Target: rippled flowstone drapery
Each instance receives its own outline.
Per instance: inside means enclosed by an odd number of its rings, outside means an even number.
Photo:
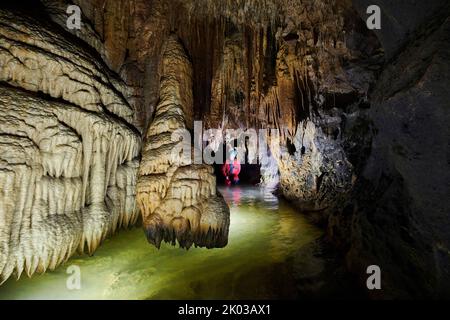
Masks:
[[[92,254],[104,238],[115,231],[118,227],[133,224],[137,218],[134,187],[140,149],[140,138],[133,126],[129,123],[133,118],[133,110],[123,97],[121,90],[125,90],[125,85],[110,72],[106,66],[79,43],[71,42],[56,28],[42,21],[0,10],[0,229],[0,282],[4,281],[14,272],[18,278],[25,271],[28,275],[55,268],[78,250]]]
[[[190,140],[177,141],[177,130],[185,129],[193,122],[186,119],[192,119],[193,110],[192,91],[192,67],[177,37],[173,35],[169,37],[164,47],[162,62],[162,76],[160,94],[160,100],[153,120],[147,132],[139,174],[137,193],[137,201],[143,216],[143,222],[149,242],[159,247],[162,240],[175,244],[177,240],[181,247],[189,248],[193,244],[210,248],[221,247],[227,245],[229,224],[229,209],[223,198],[216,189],[216,179],[214,175],[212,166],[191,164],[193,160],[191,152],[183,152],[186,143],[190,145]]]

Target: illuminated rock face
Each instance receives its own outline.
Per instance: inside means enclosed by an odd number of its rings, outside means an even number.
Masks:
[[[163,240],[174,244],[177,240],[181,247],[189,248],[193,244],[210,248],[226,246],[227,242],[229,223],[229,210],[221,195],[216,191],[216,179],[211,166],[203,165],[191,165],[191,153],[183,154],[183,145],[184,141],[177,141],[175,133],[179,130],[186,129],[193,112],[192,91],[192,67],[182,47],[175,36],[171,36],[165,43],[162,60],[162,76],[160,94],[160,102],[156,108],[156,113],[147,133],[142,156],[137,189],[137,201],[142,213],[144,227],[149,241],[158,247]]]
[[[0,81],[0,187],[0,282],[5,281],[13,272],[18,278],[24,272],[30,275],[57,267],[77,251],[92,254],[102,241],[120,227],[134,224],[138,216],[135,204],[135,188],[141,137],[129,122],[133,117],[133,110],[119,91],[126,88],[123,83],[109,74],[105,65],[45,25],[30,18],[16,16],[0,10]]]
[[[123,97],[127,89],[124,83],[110,74],[103,63],[79,47],[81,43],[76,44],[67,40],[64,35],[52,30],[49,25],[43,25],[38,21],[29,18],[17,16],[2,10],[0,18],[3,23],[0,33],[2,39],[0,57],[0,80],[16,87],[35,92],[41,92],[52,98],[64,100],[88,111],[97,112],[110,112],[129,122],[133,121],[133,110]],[[35,29],[39,27],[44,30],[37,36]]]
[[[315,211],[321,211],[333,206],[336,204],[337,199],[341,198],[351,190],[352,182],[353,167],[339,143],[322,132],[321,128],[317,126],[311,121],[307,121],[299,124],[296,135],[293,140],[293,144],[295,148],[295,152],[285,152],[279,157],[278,163],[280,170],[280,187],[283,195],[289,199],[297,202],[304,210]]]

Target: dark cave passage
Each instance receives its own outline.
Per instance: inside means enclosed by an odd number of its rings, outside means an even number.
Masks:
[[[232,183],[229,185],[245,185],[254,186],[260,184],[262,176],[261,169],[261,164],[259,163],[259,159],[254,159],[250,160],[249,153],[252,152],[248,147],[248,137],[245,137],[244,147],[245,151],[243,154],[243,159],[240,159],[238,153],[236,153],[236,158],[239,162],[239,169],[238,180],[237,182],[233,181],[232,173],[228,175],[231,179]],[[223,156],[220,162],[213,165],[216,178],[219,185],[227,185],[227,176],[225,172],[224,166],[230,166],[230,151],[234,148],[238,149],[238,139],[233,139],[229,142],[220,144],[218,148]],[[253,164],[250,162],[257,162]]]
[[[257,164],[241,164],[241,170],[239,176],[239,181],[238,185],[246,185],[255,186],[261,182],[261,166]],[[225,178],[222,172],[222,165],[217,163],[214,167],[214,173],[217,179],[219,185],[225,185]]]

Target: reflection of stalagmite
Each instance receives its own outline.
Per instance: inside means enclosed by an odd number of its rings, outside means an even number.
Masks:
[[[159,247],[162,240],[175,244],[177,239],[180,246],[188,248],[193,244],[210,248],[215,247],[222,247],[226,245],[229,225],[229,210],[221,195],[216,192],[216,182],[212,167],[204,165],[190,165],[190,159],[173,151],[179,149],[183,141],[172,141],[172,135],[178,129],[185,129],[190,123],[193,111],[192,100],[192,73],[191,66],[181,46],[175,37],[170,37],[166,44],[162,63],[163,77],[161,83],[160,102],[157,107],[154,119],[148,130],[139,173],[139,179],[137,189],[137,202],[142,212],[144,225],[149,241]]]

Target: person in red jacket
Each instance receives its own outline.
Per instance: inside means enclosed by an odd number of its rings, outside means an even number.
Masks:
[[[232,181],[236,184],[239,183],[239,174],[241,170],[241,166],[240,163],[237,158],[237,151],[235,147],[231,152],[230,155],[229,159],[227,159],[225,164],[222,167],[222,172],[225,177],[225,181],[227,185],[231,185]]]

